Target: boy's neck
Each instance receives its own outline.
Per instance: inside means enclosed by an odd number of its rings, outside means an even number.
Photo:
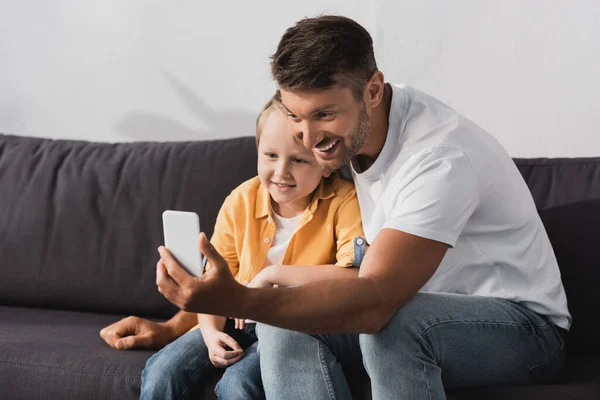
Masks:
[[[297,202],[286,203],[280,204],[276,202],[271,198],[271,204],[273,212],[279,216],[283,218],[293,218],[302,215],[308,206],[308,202],[310,199],[306,202],[306,204],[302,204],[298,201],[299,204],[294,204]],[[302,203],[305,203],[304,200]]]

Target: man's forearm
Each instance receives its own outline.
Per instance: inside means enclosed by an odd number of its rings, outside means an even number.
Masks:
[[[294,330],[310,333],[376,333],[392,316],[397,308],[390,304],[390,299],[383,298],[377,284],[373,280],[365,278],[355,278],[353,279],[338,279],[318,282],[301,286],[285,288],[245,288],[243,307],[239,312],[243,316],[272,325]],[[297,299],[304,299],[300,304]]]
[[[170,319],[164,323],[167,326],[171,329],[175,339],[182,335],[188,331],[197,324],[197,314],[181,310],[177,313]]]

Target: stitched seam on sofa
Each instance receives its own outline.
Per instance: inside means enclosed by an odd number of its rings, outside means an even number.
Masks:
[[[554,159],[551,161],[548,159],[513,159],[513,160],[517,166],[525,166],[546,167],[550,167],[560,165],[560,166],[565,165],[571,166],[575,165],[579,165],[600,164],[600,158],[584,159],[585,160],[577,159],[566,159]]]
[[[72,373],[83,375],[105,377],[113,379],[119,379],[128,381],[133,382],[141,382],[141,380],[137,378],[133,378],[115,375],[105,374],[101,374],[89,372],[73,370],[63,368],[47,366],[43,366],[30,364],[25,364],[6,361],[0,361],[0,364],[4,364],[13,366],[19,368],[25,369],[40,370],[46,370],[63,372]]]

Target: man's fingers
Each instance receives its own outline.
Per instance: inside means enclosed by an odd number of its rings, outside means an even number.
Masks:
[[[170,301],[179,306],[177,303],[178,300],[177,295],[179,293],[180,289],[179,285],[172,279],[167,270],[163,259],[160,259],[157,263],[156,278],[156,282],[158,290],[161,294]]]
[[[206,236],[204,232],[201,232],[199,236],[199,247],[202,254],[204,254],[207,260],[210,264],[212,268],[216,267],[217,269],[221,267],[226,268],[227,264],[223,257],[219,253],[209,241]]]
[[[176,283],[181,286],[192,277],[180,267],[170,253],[164,246],[160,246],[158,249],[161,259],[166,271],[167,275]],[[157,277],[158,280],[158,274]]]

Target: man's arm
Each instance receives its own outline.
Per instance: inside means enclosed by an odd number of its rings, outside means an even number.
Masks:
[[[164,248],[160,248],[162,258],[157,267],[157,282],[160,292],[171,301],[183,309],[187,310],[252,319],[272,325],[294,330],[313,333],[376,333],[388,322],[398,309],[424,285],[437,269],[448,247],[446,244],[416,236],[393,229],[384,229],[378,235],[364,258],[357,278],[322,281],[297,287],[285,288],[247,288],[235,282],[225,262],[202,234],[200,240],[201,250],[215,267],[200,278],[192,277],[183,271]]]

